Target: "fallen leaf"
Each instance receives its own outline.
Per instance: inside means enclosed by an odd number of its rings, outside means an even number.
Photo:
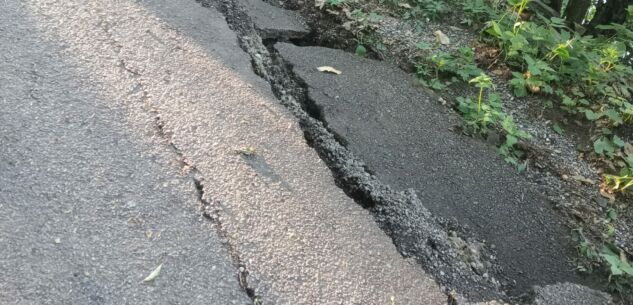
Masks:
[[[148,282],[152,281],[160,274],[162,267],[162,263],[157,267],[142,281],[144,282]]]
[[[398,2],[398,6],[403,8],[412,9],[411,5],[407,4],[409,3],[404,2],[400,2],[399,4]]]
[[[55,244],[60,244],[61,243],[61,239],[59,238],[55,238],[54,241]]]
[[[342,72],[330,66],[322,66],[317,68],[317,70],[321,72],[324,72],[336,74],[338,75],[342,73]]]
[[[434,34],[438,42],[444,45],[448,45],[450,44],[450,40],[448,36],[441,31],[439,30],[437,31],[435,31]]]

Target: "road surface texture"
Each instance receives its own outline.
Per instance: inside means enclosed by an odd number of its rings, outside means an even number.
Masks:
[[[238,46],[237,39],[220,14],[189,0],[133,1],[31,0],[0,2],[0,268],[0,304],[286,304],[445,304],[447,299],[438,286],[412,261],[403,259],[390,240],[378,227],[369,213],[344,194],[314,150],[307,146],[297,122],[273,97],[267,84],[251,71],[250,59]],[[143,279],[161,263],[163,269],[153,282],[143,283]]]
[[[107,102],[103,86],[94,81],[75,59],[64,55],[61,47],[45,37],[27,7],[12,1],[3,3],[0,12],[0,141],[0,294],[0,304],[242,304],[253,304],[238,282],[237,269],[212,224],[200,216],[197,193],[193,180],[178,174],[178,167],[172,165],[173,153],[163,147],[155,150],[132,132],[123,108]],[[152,284],[141,282],[161,263],[161,272]],[[140,118],[139,127],[153,121]]]

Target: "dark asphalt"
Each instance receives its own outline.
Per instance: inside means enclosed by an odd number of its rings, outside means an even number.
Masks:
[[[460,120],[440,104],[434,94],[414,85],[411,76],[386,63],[360,58],[342,51],[317,47],[299,47],[281,43],[274,45],[282,57],[292,65],[295,73],[307,83],[309,98],[322,109],[323,118],[331,130],[343,138],[351,152],[363,160],[379,179],[399,190],[415,189],[420,199],[433,214],[448,218],[456,218],[460,224],[466,225],[479,238],[496,247],[499,262],[505,275],[516,282],[514,293],[528,292],[532,285],[580,280],[567,260],[574,255],[574,249],[567,246],[569,233],[536,185],[530,183],[497,155],[495,148],[450,131]],[[318,66],[331,66],[341,71],[340,75],[318,72]]]

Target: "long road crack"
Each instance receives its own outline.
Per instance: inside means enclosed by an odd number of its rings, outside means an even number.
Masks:
[[[454,301],[454,289],[474,299],[498,299],[507,297],[500,290],[500,282],[494,278],[503,276],[496,267],[491,268],[490,272],[493,276],[483,277],[472,270],[466,262],[460,260],[458,251],[463,250],[455,246],[455,242],[469,244],[473,239],[457,223],[434,217],[421,203],[413,190],[399,192],[382,183],[366,166],[345,147],[345,140],[330,130],[323,119],[321,109],[307,96],[307,84],[292,72],[292,67],[279,56],[273,46],[279,40],[275,39],[262,40],[250,18],[237,1],[229,0],[218,2],[206,0],[196,0],[206,7],[214,7],[224,15],[231,29],[238,34],[240,47],[249,54],[254,72],[268,82],[274,94],[283,106],[296,117],[303,131],[307,143],[315,150],[330,169],[337,185],[350,197],[373,214],[375,220],[385,233],[391,237],[396,247],[403,256],[416,259],[424,269],[431,273],[444,288],[450,302]],[[408,218],[406,222],[400,222],[404,218]]]
[[[189,178],[195,187],[196,196],[200,205],[202,216],[213,224],[217,234],[220,238],[224,246],[227,250],[231,260],[237,271],[236,277],[241,288],[251,300],[254,305],[262,304],[262,298],[256,293],[256,289],[249,285],[248,278],[249,273],[245,263],[244,264],[235,248],[230,242],[226,231],[223,225],[219,214],[220,202],[211,202],[206,195],[204,184],[204,176],[174,143],[169,132],[167,130],[159,112],[155,109],[150,107],[150,103],[148,103],[149,96],[142,83],[138,81],[133,92],[141,92],[141,96],[139,100],[146,112],[153,117],[153,121],[155,132],[176,160],[180,168],[180,174]],[[119,67],[123,73],[126,73],[134,77],[140,77],[140,73],[128,67],[124,59],[119,59]],[[110,37],[112,45],[118,45],[114,39]]]

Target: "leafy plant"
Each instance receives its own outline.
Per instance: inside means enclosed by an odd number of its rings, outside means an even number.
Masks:
[[[452,54],[442,51],[435,51],[429,44],[421,43],[416,46],[421,50],[430,54],[425,57],[420,57],[416,63],[416,73],[423,83],[436,90],[440,90],[444,88],[454,80],[442,81],[443,79],[459,77],[463,81],[467,81],[474,77],[484,72],[477,67],[474,58],[474,51],[470,48],[466,47],[462,47]]]
[[[505,157],[505,161],[515,166],[518,171],[523,171],[527,166],[527,161],[522,162],[520,161],[524,156],[524,152],[521,150],[516,148],[516,144],[518,143],[520,139],[530,139],[532,135],[518,128],[510,116],[505,116],[502,122],[502,127],[506,134],[505,142],[499,147],[499,152]]]
[[[484,135],[488,133],[489,129],[496,124],[502,119],[503,115],[501,108],[500,97],[496,94],[490,94],[487,101],[485,103],[481,103],[468,97],[457,97],[458,105],[458,109],[463,115],[466,125],[471,130]]]
[[[353,26],[352,26],[356,39],[357,46],[355,50],[356,55],[363,57],[367,54],[368,48],[370,48],[376,53],[382,55],[386,49],[384,45],[380,40],[375,33],[375,31],[380,21],[383,20],[384,17],[374,12],[366,13],[359,9],[355,9],[350,14],[353,21]]]
[[[609,281],[613,290],[620,292],[626,289],[631,289],[633,278],[633,269],[627,260],[626,255],[620,251],[615,252],[613,248],[606,244],[601,251],[600,255],[608,265],[610,274],[609,277]]]
[[[465,14],[465,16],[461,23],[470,26],[475,22],[479,22],[480,23],[485,21],[497,19],[497,11],[486,3],[486,1],[482,0],[467,0],[462,3],[462,8]]]
[[[511,117],[503,112],[499,95],[493,93],[489,93],[485,101],[485,94],[486,90],[494,90],[494,86],[490,77],[483,73],[468,82],[479,88],[479,93],[476,101],[470,98],[458,97],[458,109],[464,117],[467,126],[471,129],[479,133],[484,134],[488,133],[489,128],[496,126],[505,133],[505,139],[499,147],[499,153],[504,156],[505,161],[515,166],[519,171],[523,171],[526,167],[528,163],[519,161],[524,157],[524,153],[516,146],[521,139],[527,139],[532,138],[526,131],[520,130]]]
[[[568,31],[559,18],[541,19],[541,22],[518,20],[520,13],[524,11],[527,0],[509,0],[510,12],[518,17],[511,20],[504,15],[497,20],[490,21],[484,31],[503,52],[507,64],[516,70],[510,83],[516,96],[524,96],[530,93],[554,95],[561,103],[562,108],[572,113],[584,113],[591,112],[600,115],[595,119],[596,123],[617,126],[629,119],[633,109],[630,99],[633,93],[633,69],[622,61],[626,52],[626,41],[631,41],[633,31],[615,25],[602,28],[618,29],[618,35],[606,38],[602,37],[581,36],[577,33]]]
[[[633,283],[633,268],[628,261],[624,252],[614,245],[614,240],[615,230],[613,223],[617,220],[618,216],[615,209],[609,208],[602,222],[606,225],[606,231],[602,235],[603,239],[601,249],[593,243],[587,238],[582,228],[577,228],[572,231],[571,239],[575,242],[580,255],[580,260],[577,267],[579,271],[591,273],[597,269],[605,272],[608,276],[609,287],[614,291],[619,292],[630,290]]]
[[[576,248],[582,261],[578,263],[577,267],[578,271],[590,273],[593,272],[594,268],[599,265],[600,261],[599,262],[600,257],[598,252],[593,244],[587,238],[584,233],[583,229],[579,227],[573,230],[572,231],[571,238],[576,244]]]
[[[605,175],[605,183],[609,186],[615,191],[624,191],[630,188],[633,188],[633,172],[628,168],[628,174],[617,176],[619,175]]]
[[[480,88],[477,103],[477,111],[479,112],[481,109],[481,105],[483,97],[484,90],[487,89],[494,89],[494,85],[492,82],[491,78],[489,76],[482,72],[480,75],[474,78],[469,81],[470,84],[474,84],[476,87]]]
[[[625,154],[623,158],[626,165],[620,170],[619,174],[615,175],[604,175],[605,183],[612,191],[619,192],[623,192],[633,188],[633,153],[629,154]]]

